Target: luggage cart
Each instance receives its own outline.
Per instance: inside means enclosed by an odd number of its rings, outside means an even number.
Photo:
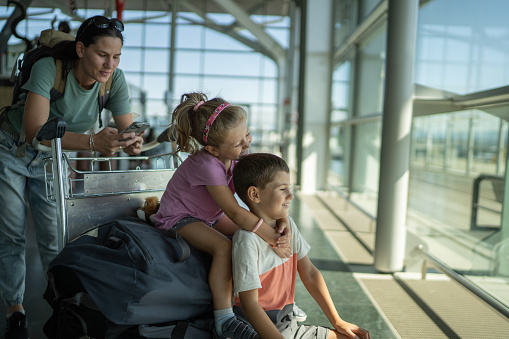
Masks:
[[[45,159],[45,167],[46,197],[48,201],[55,202],[57,206],[57,223],[59,234],[59,246],[60,250],[69,242],[94,227],[117,219],[129,216],[137,216],[137,209],[143,206],[146,198],[152,196],[161,197],[170,179],[181,161],[180,157],[175,153],[168,153],[152,156],[104,157],[71,157],[61,149],[61,139],[65,132],[66,123],[62,120],[57,118],[49,121],[43,126],[37,134],[34,146],[39,149],[47,147],[39,144],[42,140],[51,140],[51,148],[52,156]],[[120,170],[113,169],[112,162],[119,160],[126,161],[134,165],[134,169]],[[89,170],[78,170],[73,163],[75,161],[87,162]],[[108,170],[97,170],[99,163],[106,163]],[[148,162],[152,168],[144,169],[139,165],[143,162]]]

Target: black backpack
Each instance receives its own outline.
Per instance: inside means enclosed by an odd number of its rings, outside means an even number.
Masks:
[[[136,218],[125,218],[100,226],[68,243],[50,264],[48,271],[48,286],[43,298],[53,307],[53,314],[44,326],[44,332],[49,339],[72,339],[86,336],[94,338],[211,338],[214,325],[212,297],[208,284],[208,273],[210,266],[210,257],[189,246],[176,232],[168,232],[155,228]]]
[[[22,87],[29,79],[32,68],[36,61],[44,57],[48,56],[48,48],[43,47],[53,48],[54,46],[63,41],[74,41],[75,37],[73,35],[52,29],[42,30],[37,43],[37,47],[25,53],[22,59],[18,60],[14,66],[11,75],[11,81],[14,85],[12,101],[12,105],[24,105],[24,101],[20,101],[20,96],[23,92]],[[54,102],[64,94],[66,82],[66,77],[69,70],[64,70],[63,63],[61,59],[55,59],[56,69],[56,73],[53,87],[50,94],[50,102]],[[108,81],[100,84],[98,99],[100,113],[108,101],[109,93],[111,89],[113,77],[110,77]]]

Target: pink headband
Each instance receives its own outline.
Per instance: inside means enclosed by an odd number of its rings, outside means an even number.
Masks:
[[[204,104],[204,101],[201,101],[193,107],[193,111],[196,112],[201,105]]]
[[[210,129],[212,125],[217,117],[221,112],[221,111],[231,104],[226,102],[217,107],[211,115],[208,120],[205,127],[203,134],[203,139],[205,143],[206,144],[207,144],[207,140]]]

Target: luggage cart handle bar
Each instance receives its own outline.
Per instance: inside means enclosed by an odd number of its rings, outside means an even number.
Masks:
[[[59,249],[60,251],[68,241],[67,222],[65,211],[65,196],[64,192],[65,186],[65,182],[62,156],[61,139],[65,133],[66,127],[65,121],[62,118],[58,117],[49,120],[39,129],[34,140],[40,142],[44,140],[51,140],[52,164],[52,170],[53,178],[56,188],[54,192],[57,205],[57,224]]]
[[[148,151],[158,146],[164,142],[171,142],[173,148],[175,149],[177,148],[173,144],[175,141],[169,137],[169,127],[163,131],[156,139],[152,141],[142,145],[141,153],[142,152]],[[40,151],[50,152],[50,148],[40,143],[43,140],[50,140],[55,137],[43,138],[45,139],[40,139],[36,136],[33,141],[33,147]],[[58,119],[65,124],[65,122],[60,118],[53,118],[40,128],[46,130],[45,126],[49,124],[52,126],[55,122],[51,124],[49,123],[53,120]],[[70,150],[66,149],[62,152],[78,152],[83,150]],[[65,126],[64,124],[64,128],[60,137],[61,138],[65,132]],[[48,127],[49,130],[52,130],[52,127]],[[121,152],[120,148],[117,152]]]

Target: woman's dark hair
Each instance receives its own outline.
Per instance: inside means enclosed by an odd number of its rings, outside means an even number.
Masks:
[[[90,45],[95,43],[99,37],[107,36],[121,39],[123,44],[123,37],[122,32],[115,27],[114,22],[119,22],[122,26],[123,31],[123,24],[117,19],[110,19],[100,16],[95,16],[87,19],[82,23],[78,30],[76,34],[76,40],[81,42],[87,47]],[[104,28],[99,27],[93,24],[93,22],[96,18],[100,18],[109,22],[108,27]]]
[[[112,37],[121,39],[123,45],[123,37],[122,32],[117,29],[112,25],[110,25],[106,28],[100,28],[90,23],[96,17],[90,17],[83,22],[79,28],[76,35],[86,48],[87,47],[97,42],[98,39],[102,37]],[[38,47],[45,49],[42,53],[46,56],[50,56],[56,59],[61,59],[63,62],[63,74],[66,74],[73,67],[74,61],[78,59],[78,55],[76,53],[76,44],[78,40],[76,38],[74,41],[70,40],[63,41],[50,48],[42,46]]]

